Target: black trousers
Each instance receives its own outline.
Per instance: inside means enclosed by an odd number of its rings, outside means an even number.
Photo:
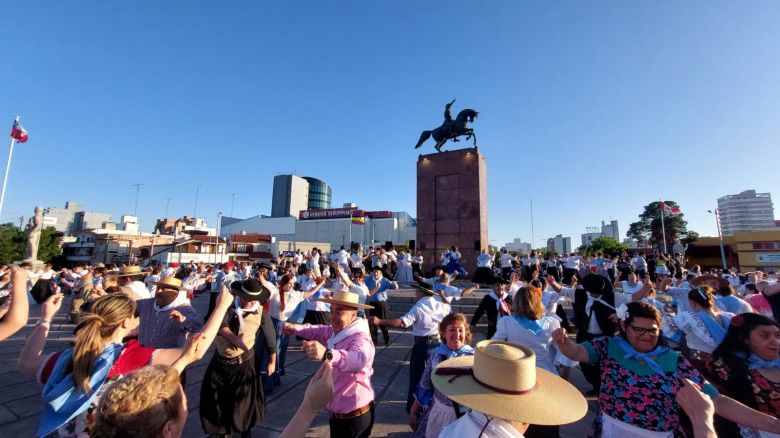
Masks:
[[[328,325],[330,324],[328,316],[328,312],[323,311],[307,310],[303,322],[304,324],[321,325]]]
[[[370,436],[374,422],[374,408],[373,401],[370,410],[362,415],[355,417],[343,419],[344,418],[337,418],[331,415],[329,422],[330,430],[330,436],[336,438],[367,438]]]
[[[241,355],[240,359],[228,360],[215,353],[205,373],[201,387],[200,400],[200,418],[203,429],[206,434],[213,434],[222,435],[234,432],[242,433],[251,431],[254,426],[263,416],[265,402],[262,387],[256,373],[254,351],[250,350]]]
[[[410,376],[406,409],[409,413],[414,400],[414,394],[425,370],[426,361],[430,352],[439,342],[438,336],[415,336],[410,359]]]
[[[210,292],[209,295],[209,304],[207,312],[204,319],[204,322],[208,320],[215,307],[216,303],[216,300],[219,294],[218,293]]]
[[[388,306],[386,301],[381,302],[374,302],[368,303],[375,308],[369,310],[369,316],[375,316],[381,319],[388,319]],[[370,333],[374,344],[377,344],[378,333],[377,330],[377,325],[369,324]],[[389,344],[389,337],[388,328],[384,326],[380,327],[385,345]]]
[[[580,362],[580,369],[582,373],[585,378],[593,387],[594,391],[599,392],[601,383],[600,368],[597,364],[592,364]],[[584,338],[580,343],[594,339],[604,335],[594,335],[589,333],[585,333]]]

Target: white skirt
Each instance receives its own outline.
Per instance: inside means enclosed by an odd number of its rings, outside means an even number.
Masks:
[[[627,437],[644,438],[672,438],[674,434],[670,431],[664,431],[660,432],[643,429],[616,419],[606,414],[602,414],[602,422],[603,420],[601,438],[623,438]]]
[[[427,420],[426,431],[425,438],[436,438],[444,428],[456,420],[456,417],[454,408],[443,404],[434,398]]]

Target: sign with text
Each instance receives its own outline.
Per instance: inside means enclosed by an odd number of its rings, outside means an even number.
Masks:
[[[780,253],[757,253],[756,256],[756,261],[763,263],[771,263],[780,264]]]
[[[306,210],[300,211],[299,216],[299,220],[325,219],[346,218],[351,218],[353,213],[357,209],[353,208],[340,208],[336,209],[328,209]]]

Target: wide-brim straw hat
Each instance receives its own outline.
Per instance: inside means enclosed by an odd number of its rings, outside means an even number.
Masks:
[[[186,291],[187,289],[182,286],[182,282],[180,279],[173,277],[168,277],[160,279],[160,281],[150,283],[160,288],[169,288],[176,289],[180,291]]]
[[[419,282],[411,285],[417,290],[429,296],[433,296],[435,293],[434,291],[428,284]]]
[[[487,415],[505,420],[540,425],[560,425],[574,422],[584,417],[588,409],[587,401],[575,387],[557,375],[536,367],[536,356],[530,348],[509,342],[486,340],[478,343],[473,356],[461,356],[441,362],[432,374],[433,385],[443,394],[457,403]]]
[[[112,274],[112,276],[118,277],[135,276],[142,276],[145,274],[138,265],[134,265],[132,266],[128,266],[120,267],[118,272]]]
[[[728,286],[730,284],[728,280],[724,278],[709,274],[705,274],[692,279],[689,282],[690,285],[694,287],[698,287],[707,283],[712,282],[718,282],[718,288]]]
[[[330,304],[337,304],[358,309],[373,309],[373,306],[359,303],[359,297],[357,294],[343,290],[335,290],[330,298],[319,298],[317,301],[324,302]]]

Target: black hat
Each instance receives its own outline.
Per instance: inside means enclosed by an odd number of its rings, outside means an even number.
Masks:
[[[266,288],[256,279],[252,278],[249,278],[243,281],[236,281],[232,282],[230,288],[232,293],[238,295],[246,300],[255,301],[260,301],[261,304],[265,303],[270,297],[270,291]]]
[[[582,280],[582,287],[587,291],[591,293],[597,294],[601,294],[605,292],[606,286],[606,282],[605,278],[600,275],[594,274],[587,274]]]
[[[258,269],[261,269],[272,270],[272,267],[268,264],[264,262],[262,262],[258,264]]]
[[[433,296],[435,294],[434,292],[428,284],[421,282],[416,282],[418,283],[413,283],[412,286],[419,291],[429,296]]]
[[[378,266],[375,266],[371,268],[371,271],[383,271],[383,269],[382,268]]]
[[[490,285],[498,284],[507,285],[511,282],[501,277],[494,276],[486,283]]]

